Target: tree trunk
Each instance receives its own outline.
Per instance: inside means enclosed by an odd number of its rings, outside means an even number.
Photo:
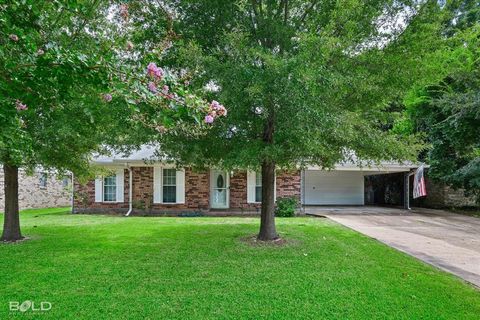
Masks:
[[[276,231],[275,220],[275,201],[274,197],[275,193],[275,163],[272,161],[264,161],[262,164],[262,197],[261,216],[260,231],[258,235],[258,239],[264,241],[269,241],[273,240],[278,239],[278,235]]]
[[[18,167],[4,164],[4,187],[5,199],[4,222],[3,234],[0,240],[3,241],[17,241],[23,239],[20,229],[19,211],[18,198]]]
[[[260,231],[257,238],[263,241],[269,241],[278,239],[278,235],[276,231],[275,220],[275,162],[268,158],[263,160],[261,169],[262,173],[262,195],[261,216]],[[263,142],[267,145],[272,145],[274,141],[275,121],[275,110],[272,102],[264,128],[263,137]]]

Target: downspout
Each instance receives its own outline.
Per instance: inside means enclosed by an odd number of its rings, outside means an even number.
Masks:
[[[72,214],[75,213],[75,207],[74,209],[75,200],[74,202],[75,191],[74,174],[75,173],[71,172],[71,183],[72,187],[71,198],[71,212]]]
[[[129,209],[127,213],[124,215],[128,217],[131,213],[133,209],[132,194],[133,194],[132,187],[133,183],[132,182],[132,171],[131,167],[127,164],[126,163],[129,174]]]
[[[300,189],[301,187],[300,193],[301,191],[300,197],[302,214],[305,214],[305,169],[302,169],[301,172],[301,180],[300,185],[301,183]]]

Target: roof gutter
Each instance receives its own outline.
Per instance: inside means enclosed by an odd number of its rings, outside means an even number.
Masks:
[[[133,209],[133,205],[132,196],[133,192],[132,191],[132,184],[133,186],[132,179],[132,168],[126,163],[127,168],[129,172],[129,209],[127,213],[124,215],[128,217],[131,213]]]

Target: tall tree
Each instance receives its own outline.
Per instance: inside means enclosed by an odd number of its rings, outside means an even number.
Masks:
[[[480,2],[470,0],[448,3],[454,13],[455,19],[445,21],[446,35],[457,40],[451,42],[460,49],[450,51],[451,56],[458,56],[457,63],[457,67],[443,79],[439,82],[425,87],[415,88],[408,94],[405,100],[406,109],[402,118],[396,121],[395,130],[399,132],[414,133],[424,133],[429,146],[428,150],[420,155],[422,161],[426,161],[430,164],[429,175],[432,179],[445,183],[455,188],[463,188],[467,195],[475,195],[480,202],[480,42]]]
[[[384,130],[388,102],[405,93],[412,85],[428,83],[445,75],[449,67],[449,61],[444,60],[444,38],[442,34],[442,21],[450,12],[435,1],[314,1],[275,0],[229,1],[204,0],[200,1],[170,1],[167,6],[177,18],[174,28],[182,44],[173,48],[169,55],[171,64],[188,66],[188,71],[196,75],[192,86],[209,88],[213,97],[217,97],[228,106],[228,116],[211,128],[205,136],[190,136],[173,130],[159,136],[161,150],[184,164],[262,170],[262,204],[259,240],[272,240],[278,237],[274,220],[274,177],[276,169],[290,168],[312,164],[327,168],[342,160],[370,163],[375,161],[414,159],[421,145],[415,135],[400,138],[393,132]]]
[[[98,10],[106,9],[98,1],[88,4],[81,1],[73,1],[63,5],[60,1],[13,1],[0,6],[0,73],[2,80],[0,84],[0,124],[2,128],[2,134],[0,138],[0,162],[3,166],[5,177],[5,213],[2,240],[13,241],[21,239],[18,210],[18,167],[32,169],[39,164],[48,169],[54,167],[61,169],[83,169],[88,160],[85,153],[94,149],[99,143],[96,133],[102,125],[98,120],[107,118],[97,116],[105,113],[105,105],[98,99],[108,80],[105,63],[112,55],[107,49],[109,43],[97,41],[94,35],[98,30],[98,24],[95,20]],[[83,30],[90,27],[92,34],[88,34]]]
[[[173,72],[158,67],[154,62],[161,56],[162,47],[157,44],[162,41],[169,41],[167,28],[157,27],[158,33],[156,37],[137,30],[143,30],[136,17],[132,16],[127,5],[113,1],[48,1],[22,0],[0,5],[0,123],[2,129],[0,137],[0,162],[3,166],[5,177],[5,208],[2,241],[13,241],[21,239],[18,198],[18,171],[21,167],[31,170],[39,166],[59,171],[70,170],[77,174],[86,174],[89,170],[91,152],[103,152],[106,145],[115,146],[143,139],[145,133],[162,132],[169,127],[180,123],[189,128],[196,122],[200,124],[208,105],[183,86]],[[149,40],[134,38],[138,35],[149,36]],[[168,20],[168,16],[164,13],[159,19]]]

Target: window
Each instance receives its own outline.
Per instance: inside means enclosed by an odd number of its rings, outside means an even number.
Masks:
[[[255,177],[256,177],[255,186],[255,202],[262,202],[262,177],[261,173],[256,172]]]
[[[116,176],[114,175],[112,176],[104,177],[103,183],[104,181],[103,190],[104,188],[103,197],[103,201],[108,202],[115,202],[116,200],[116,188],[117,190],[116,181]]]
[[[70,181],[70,177],[66,176],[64,176],[62,180],[62,184],[63,188],[67,188],[69,185]]]
[[[40,173],[39,178],[39,184],[40,188],[44,189],[47,188],[47,173]]]
[[[163,193],[163,203],[176,203],[176,170],[174,169],[163,169],[163,179],[162,183]]]

